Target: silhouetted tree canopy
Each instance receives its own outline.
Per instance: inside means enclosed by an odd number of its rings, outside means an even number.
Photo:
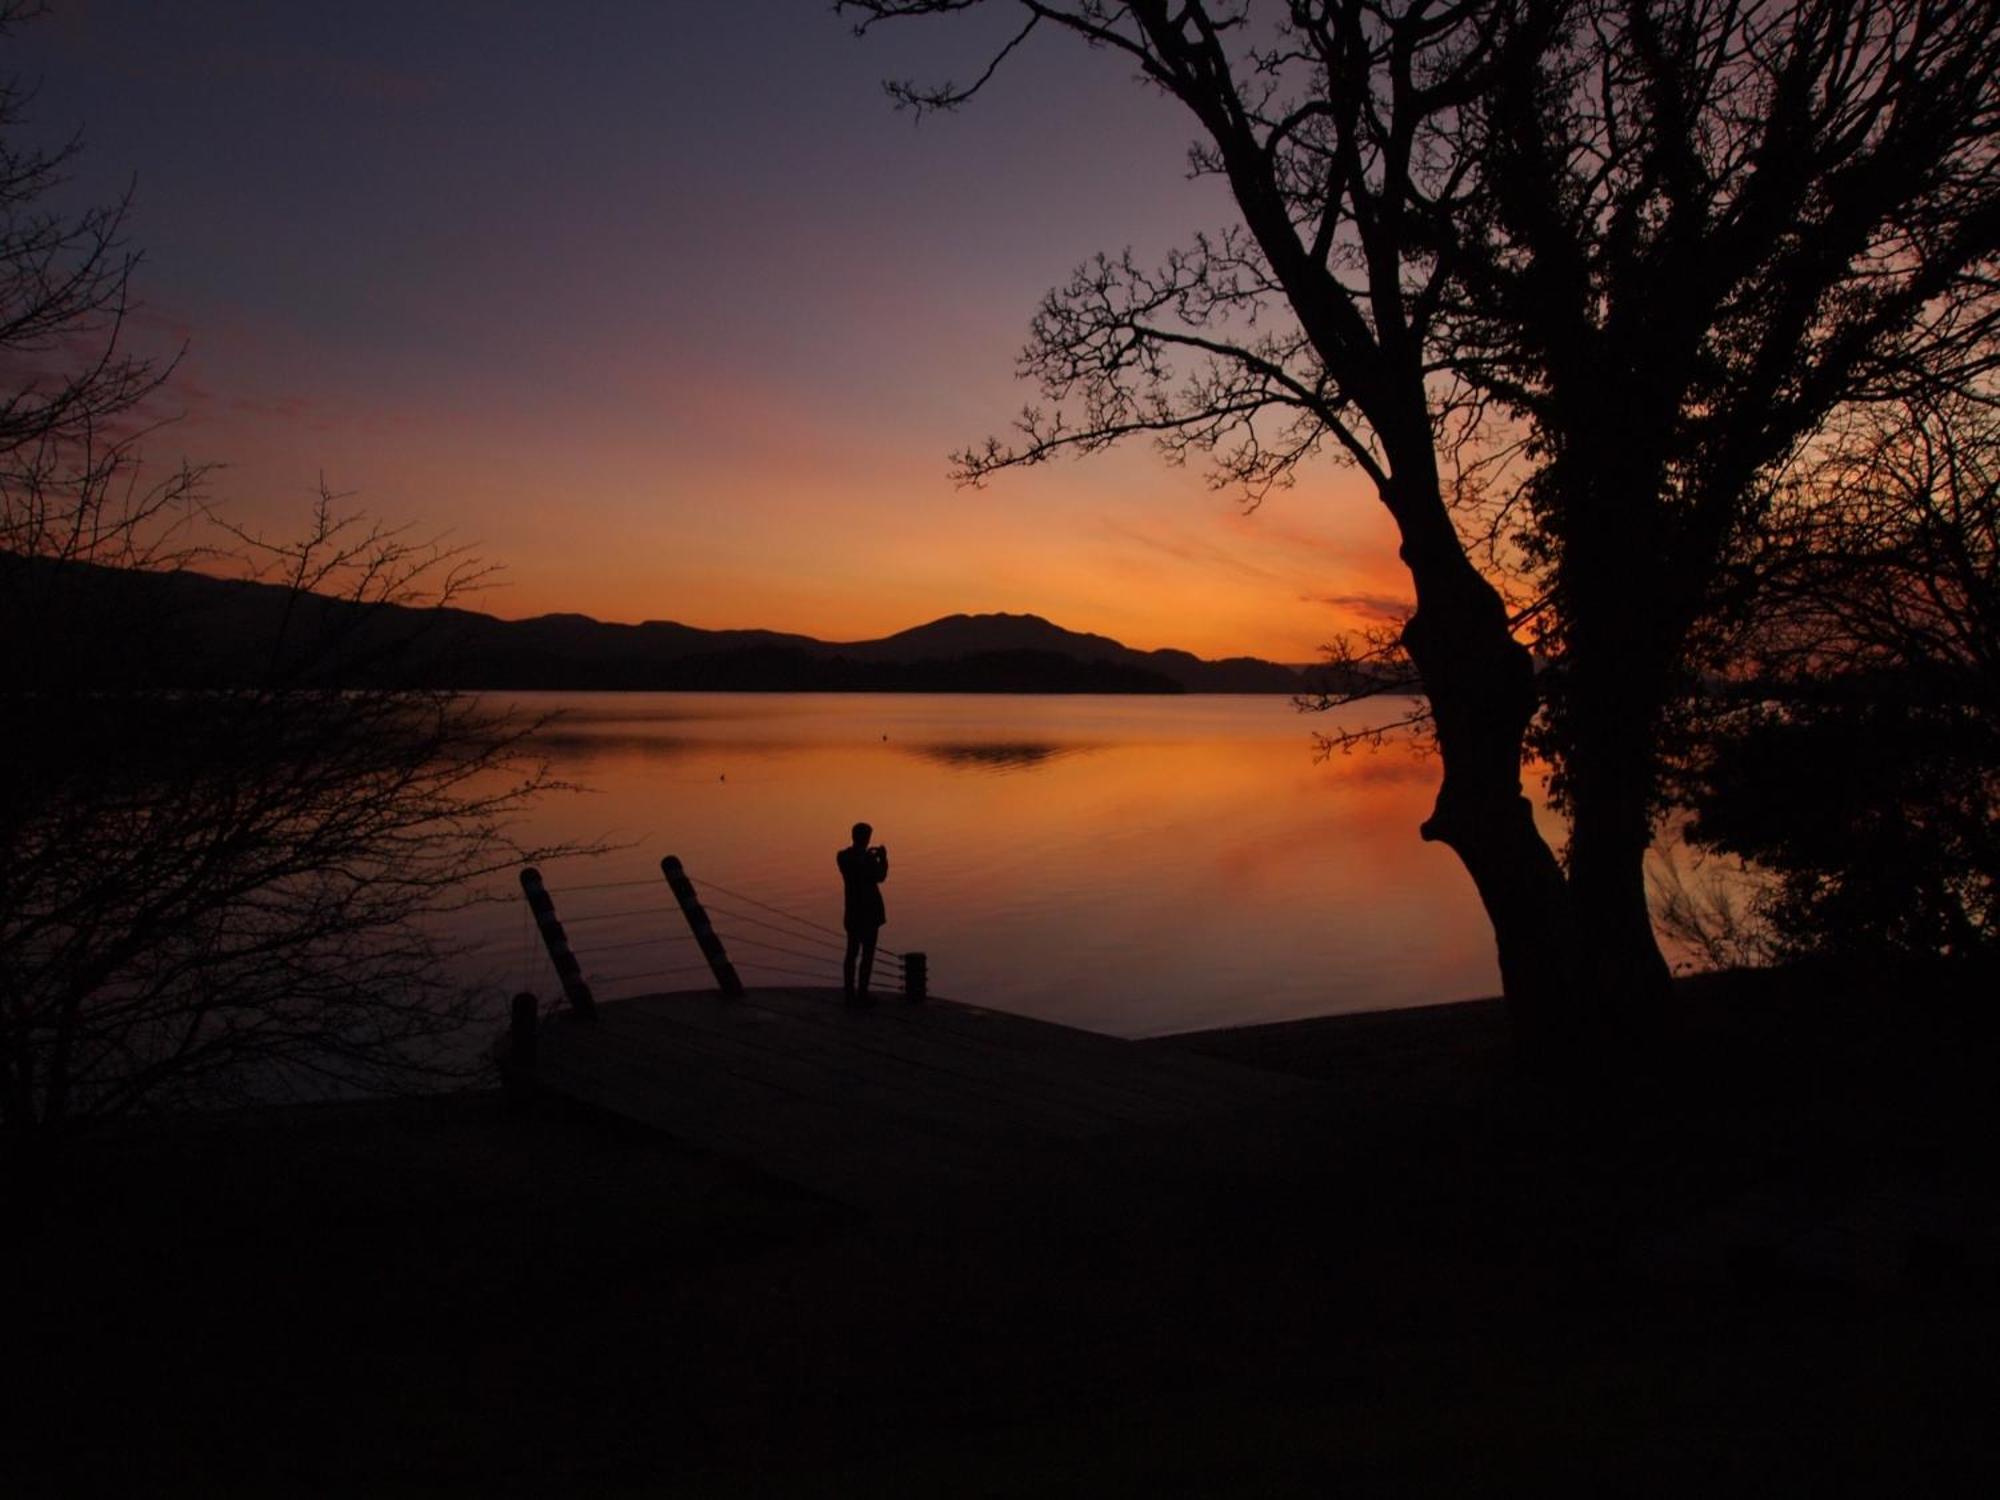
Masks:
[[[1688,836],[1701,845],[1754,861],[1775,878],[1756,906],[1779,953],[1974,955],[2000,946],[2000,407],[1962,396],[1897,404],[1860,414],[1813,472],[1779,499],[1765,563],[1764,608],[1737,642],[1738,688],[1715,695],[1679,790],[1695,814]]]
[[[1991,273],[2000,239],[2000,91],[1991,62],[2000,34],[1995,6],[1908,0],[1746,6],[1675,1],[1529,7],[1471,121],[1483,172],[1471,209],[1444,221],[1452,310],[1445,319],[1454,375],[1519,426],[1525,445],[1507,519],[1547,607],[1536,616],[1549,710],[1537,741],[1556,767],[1554,787],[1571,816],[1570,873],[1588,922],[1642,944],[1646,902],[1639,869],[1662,802],[1662,762],[1697,672],[1727,667],[1712,651],[1716,620],[1757,618],[1772,607],[1741,560],[1767,550],[1777,494],[1841,424],[1874,403],[1965,386],[1991,367],[1996,301]]]
[[[1198,455],[1254,506],[1324,453],[1359,467],[1396,523],[1417,606],[1399,637],[1426,690],[1444,776],[1426,833],[1461,855],[1494,922],[1504,985],[1517,1015],[1565,1036],[1665,989],[1667,974],[1651,926],[1642,864],[1666,791],[1663,775],[1718,622],[1758,613],[1756,553],[1776,494],[1830,426],[1859,405],[1974,380],[1987,365],[2000,234],[1999,6],[1946,0],[1472,0],[1461,4],[1131,0],[848,0],[861,26],[984,8],[1017,14],[1021,29],[963,83],[896,82],[889,90],[906,107],[952,110],[992,85],[1037,33],[1065,34],[1115,59],[1189,112],[1194,170],[1224,179],[1241,216],[1153,266],[1127,254],[1094,259],[1043,301],[1022,363],[1043,394],[1016,432],[959,455],[965,479],[1149,434],[1175,462]],[[1531,725],[1571,827],[1561,866],[1535,830],[1519,785]]]

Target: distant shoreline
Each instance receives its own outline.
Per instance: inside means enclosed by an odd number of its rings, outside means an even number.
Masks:
[[[157,572],[79,565],[72,579],[75,608],[98,620],[128,621],[134,668],[159,687],[220,688],[294,677],[351,687],[479,692],[782,692],[1131,695],[1313,695],[1403,684],[1352,666],[1297,666],[1245,656],[1211,660],[1173,649],[1139,650],[1102,635],[1072,631],[1034,614],[951,614],[877,640],[835,642],[769,630],[709,630],[661,619],[628,626],[565,613],[511,620],[460,608],[362,602],[189,571]],[[0,552],[0,587],[39,565]]]

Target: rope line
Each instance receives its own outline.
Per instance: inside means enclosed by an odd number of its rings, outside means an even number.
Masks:
[[[816,963],[826,963],[837,967],[843,960],[821,954],[770,943],[762,939],[751,937],[738,937],[734,941],[752,947],[759,948]]]
[[[596,997],[601,1003],[615,1003],[642,998],[650,994],[656,994],[661,992],[642,987],[613,994],[603,994]],[[716,993],[714,984],[696,987],[693,993]],[[686,989],[675,993],[690,993]]]
[[[817,944],[822,951],[812,951],[737,933],[733,942],[827,968],[810,971],[750,954],[740,961],[747,967],[824,982],[843,959],[848,938],[844,932],[731,888],[704,879],[698,889],[749,905],[789,926],[717,902],[706,902],[710,910],[735,922],[747,923],[795,943]],[[653,916],[682,916],[678,905],[653,904],[558,918],[566,928],[620,921],[642,921]],[[694,940],[692,932],[673,932],[591,947],[592,956]],[[658,887],[651,878],[550,887],[550,896]],[[707,971],[706,963],[643,972],[588,976],[593,984],[608,985],[633,980]],[[524,901],[522,908],[523,989],[529,985],[537,934],[532,914]],[[878,946],[875,956],[877,968],[892,978],[900,978],[906,966],[903,953]]]
[[[714,890],[732,898],[745,901],[763,910],[788,919],[844,942],[846,934],[807,918],[803,918],[754,898],[721,886],[710,881],[704,881],[705,888]]]
[[[605,882],[578,885],[548,886],[551,895],[562,893],[577,893],[636,888],[641,887],[657,887],[660,883],[660,878],[655,878]]]
[[[451,932],[438,934],[434,940],[442,946],[458,951],[505,950],[511,953],[516,948],[532,945],[536,939],[531,921],[524,930],[520,927],[511,927],[507,930],[481,933]]]
[[[808,933],[798,932],[750,914],[738,911],[718,903],[704,903],[709,911],[729,916],[735,920],[747,922],[796,940],[821,943],[832,949],[840,950],[844,943],[829,937],[821,937]]]
[[[529,929],[533,928],[532,915],[525,902],[521,902],[519,913],[511,912],[496,915],[491,918],[464,922],[448,919],[440,930],[455,940],[472,939],[497,939],[509,937],[522,930],[518,917],[526,916]]]
[[[567,917],[558,912],[558,919],[565,928],[624,918],[641,917],[653,914],[679,915],[678,908],[656,905],[609,912],[589,914],[577,917]]]
[[[600,984],[607,985],[635,980],[670,976],[693,972],[710,972],[708,964],[678,966],[646,971],[637,971],[606,975],[590,973],[586,976],[593,985]]]
[[[717,902],[708,902],[708,910],[720,912],[735,922],[751,922],[769,932],[776,932],[780,938],[791,938],[797,942],[822,942],[835,952],[846,955],[846,939],[819,938],[805,932],[794,932],[773,922],[766,922],[762,916],[751,916],[746,912],[739,912]],[[902,955],[884,948],[876,948],[876,956],[902,965]],[[744,938],[743,942],[756,942],[756,938]]]
[[[765,911],[810,928],[838,940],[845,947],[846,933],[809,919],[801,917],[742,893],[705,880],[701,888],[718,892],[733,899],[742,900]],[[878,954],[900,959],[901,955],[885,948],[878,948]]]
[[[593,946],[591,950],[592,954],[614,952],[672,942],[695,942],[692,932],[681,932],[611,944]]]
[[[757,969],[762,972],[774,973],[813,980],[824,987],[829,976],[822,973],[805,971],[759,959],[748,959],[742,967]]]

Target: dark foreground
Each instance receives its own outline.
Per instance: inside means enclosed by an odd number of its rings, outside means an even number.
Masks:
[[[1726,976],[1688,984],[1674,1038],[1561,1095],[1512,1064],[1496,1009],[1472,1005],[1207,1034],[1166,1043],[1329,1083],[1281,1108],[1159,1137],[1127,1160],[1081,1158],[1037,1196],[861,1214],[681,1146],[550,1106],[511,1113],[496,1096],[293,1111],[80,1152],[44,1183],[14,1176],[8,1229],[1,1417],[7,1493],[606,1492],[726,1494],[1511,1493],[1552,1487],[1622,1494],[1991,1493],[2000,1334],[2000,1204],[1994,1178],[1996,1023],[1981,993],[1845,978]]]

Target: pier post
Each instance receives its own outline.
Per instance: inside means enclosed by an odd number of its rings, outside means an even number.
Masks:
[[[742,998],[745,989],[708,917],[679,857],[670,855],[661,859],[661,869],[698,944],[715,977],[719,989],[727,997]]]
[[[557,918],[552,899],[546,889],[538,869],[529,866],[521,871],[519,878],[522,888],[569,1005],[583,1018],[595,1017],[595,1001],[578,963],[570,948],[564,928]]]
[[[903,955],[905,999],[912,1003],[923,1002],[927,996],[927,955],[922,952],[908,952]]]
[[[539,1004],[534,994],[523,992],[512,996],[508,1043],[502,1069],[503,1082],[508,1098],[518,1103],[533,1092],[539,1025]]]

